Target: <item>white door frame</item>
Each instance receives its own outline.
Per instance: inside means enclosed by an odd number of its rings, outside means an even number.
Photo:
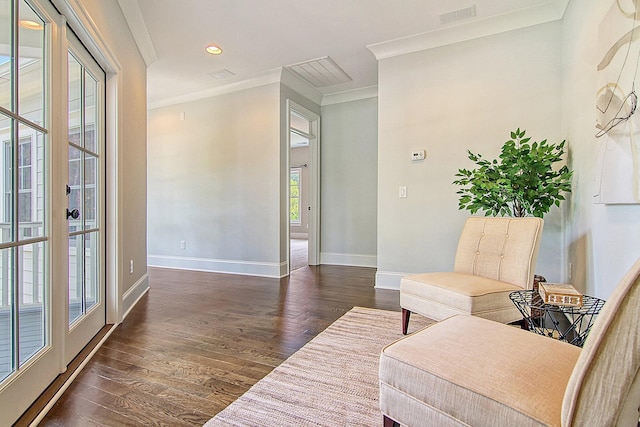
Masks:
[[[320,264],[320,117],[319,115],[296,103],[290,99],[286,99],[286,141],[287,147],[286,164],[287,176],[289,176],[290,167],[291,133],[291,112],[294,111],[308,119],[310,123],[310,133],[313,137],[310,140],[309,148],[310,158],[309,163],[310,181],[310,185],[308,221],[308,265],[316,265]],[[286,235],[290,240],[290,194],[289,185],[287,181]],[[289,273],[291,268],[290,243],[287,243],[287,262]]]

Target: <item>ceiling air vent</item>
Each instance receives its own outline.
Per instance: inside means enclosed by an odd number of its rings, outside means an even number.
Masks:
[[[216,79],[224,79],[229,78],[235,75],[234,73],[226,69],[221,69],[223,70],[220,70],[209,73],[210,76]]]
[[[472,4],[472,6],[465,8],[441,14],[440,19],[441,24],[448,24],[456,22],[475,17],[476,15],[476,6]]]
[[[329,56],[324,57],[287,66],[286,68],[294,73],[311,85],[315,87],[322,87],[329,86],[350,81],[352,80]]]

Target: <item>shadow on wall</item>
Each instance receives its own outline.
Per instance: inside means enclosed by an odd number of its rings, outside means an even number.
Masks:
[[[587,278],[587,266],[590,265],[587,258],[588,250],[588,239],[586,233],[569,245],[569,270],[568,281],[578,290],[583,293],[589,293],[586,288]]]

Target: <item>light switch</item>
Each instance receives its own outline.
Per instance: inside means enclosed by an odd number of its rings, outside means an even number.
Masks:
[[[406,198],[407,196],[407,187],[405,186],[400,186],[399,189],[399,197],[402,198]]]
[[[426,151],[424,150],[416,150],[411,153],[411,157],[412,161],[424,160],[426,156]]]

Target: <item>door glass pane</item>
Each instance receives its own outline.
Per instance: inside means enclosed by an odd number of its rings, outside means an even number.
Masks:
[[[95,153],[98,153],[97,142],[97,136],[95,131],[97,120],[97,100],[96,96],[97,92],[97,81],[89,74],[85,72],[85,136],[84,147],[88,150]]]
[[[98,232],[92,232],[85,235],[85,246],[84,250],[85,256],[85,302],[86,310],[90,309],[98,302],[99,294],[98,292],[99,280],[98,262],[99,258],[99,236]]]
[[[12,310],[13,306],[13,264],[12,253],[13,249],[8,249],[0,250],[0,381],[13,372],[13,357],[14,351],[13,338],[13,314]]]
[[[74,232],[81,229],[83,201],[82,186],[83,181],[82,160],[83,155],[82,151],[73,146],[69,146],[69,172],[68,185],[71,193],[68,196],[68,208],[70,212],[77,210],[79,216],[76,218],[70,217],[68,218],[69,232]]]
[[[69,236],[69,324],[71,324],[81,316],[84,312],[83,301],[83,291],[82,280],[83,276],[82,269],[83,265],[82,258],[83,251],[82,244],[83,235],[76,235],[72,236]]]
[[[25,126],[20,126],[17,165],[18,172],[17,179],[19,235],[19,239],[27,239],[44,236],[44,169],[44,136],[39,132]]]
[[[91,155],[85,154],[85,166],[84,175],[85,179],[84,198],[84,207],[82,211],[84,218],[84,223],[85,229],[96,229],[98,226],[98,211],[97,207],[98,199],[97,189],[98,177],[98,162],[96,157]]]
[[[44,22],[24,0],[19,3],[19,23],[18,27],[20,44],[18,48],[19,85],[18,90],[18,114],[33,122],[43,126],[44,84],[43,53],[44,49]]]
[[[45,328],[46,310],[44,288],[44,264],[45,256],[43,242],[18,247],[19,267],[19,313],[20,325],[19,336],[19,364],[22,365],[45,345]]]
[[[81,83],[82,69],[80,65],[73,55],[69,52],[68,57],[68,115],[69,137],[69,142],[82,147],[81,128],[81,124],[82,120],[80,107],[81,101],[82,86]]]
[[[12,77],[11,43],[10,43],[12,32],[12,23],[11,6],[12,0],[0,0],[0,105],[6,109],[12,111],[11,97]]]
[[[0,176],[2,192],[2,197],[0,200],[0,242],[3,243],[11,242],[13,238],[13,229],[12,224],[14,203],[13,199],[13,146],[12,142],[13,138],[12,134],[15,121],[4,115],[0,114],[0,160],[3,168]]]

